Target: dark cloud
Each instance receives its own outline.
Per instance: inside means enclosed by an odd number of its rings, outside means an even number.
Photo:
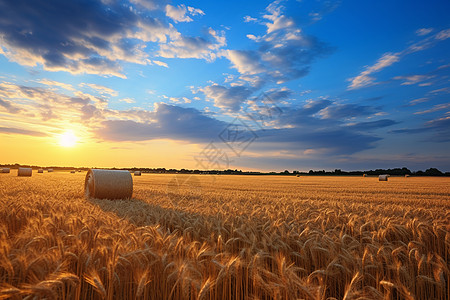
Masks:
[[[370,149],[375,147],[375,142],[381,140],[381,138],[360,133],[342,127],[318,129],[311,131],[300,128],[292,128],[258,131],[257,134],[261,137],[257,142],[266,143],[271,143],[277,145],[279,149],[290,150],[297,150],[304,151],[306,150],[317,151],[317,153],[338,155],[351,154],[365,150]]]
[[[374,147],[374,143],[380,140],[381,138],[362,133],[346,126],[341,126],[341,123],[334,120],[324,120],[312,116],[332,102],[327,100],[320,100],[315,103],[309,103],[297,109],[285,110],[281,116],[279,123],[288,124],[291,128],[255,130],[253,135],[258,137],[255,141],[253,147],[262,151],[267,151],[268,149],[292,151],[308,151],[321,154],[336,155],[351,154]],[[219,139],[221,132],[227,127],[227,123],[205,115],[201,112],[192,108],[184,108],[177,106],[160,103],[155,111],[148,113],[148,122],[127,120],[109,120],[102,123],[103,127],[97,130],[97,134],[101,139],[116,141],[140,141],[165,138],[200,143],[215,141],[222,143]],[[244,128],[242,124],[250,123],[250,120],[241,119],[237,125],[248,131],[250,127]],[[130,111],[128,118],[133,115]]]
[[[132,61],[136,62],[140,59],[145,62],[145,56],[142,52],[140,46],[143,42],[165,40],[167,35],[173,30],[169,25],[148,16],[144,17],[136,13],[126,5],[117,1],[96,1],[89,0],[61,1],[57,0],[37,1],[18,0],[13,2],[4,0],[0,0],[0,34],[3,39],[3,47],[7,56],[11,59],[22,64],[33,66],[41,62],[47,70],[63,70],[75,73],[86,72],[120,76],[120,67],[116,60]]]
[[[42,137],[47,136],[47,135],[41,132],[29,130],[21,129],[17,128],[5,127],[0,127],[0,133],[13,134],[19,134],[33,136],[38,137]]]
[[[370,106],[363,106],[355,104],[338,104],[336,105],[330,106],[326,108],[321,111],[322,117],[326,119],[338,119],[356,117],[364,116],[368,116],[376,113],[380,109]]]
[[[398,122],[393,120],[387,119],[383,119],[381,120],[374,121],[368,122],[362,122],[351,125],[347,127],[360,131],[371,130],[382,128],[394,125],[400,123]]]
[[[104,127],[98,130],[97,133],[100,137],[106,140],[119,141],[139,141],[165,138],[195,142],[208,142],[216,138],[221,131],[225,128],[226,123],[207,116],[193,108],[187,108],[159,103],[155,112],[151,115],[152,119],[151,122],[144,123],[128,120],[110,120],[102,122]]]
[[[11,101],[5,100],[4,100],[0,98],[0,106],[4,108],[8,112],[14,114],[18,113],[22,110],[16,107],[12,104],[11,105]]]
[[[427,141],[441,143],[450,142],[450,116],[445,116],[438,119],[427,121],[422,127],[414,128],[410,128],[395,130],[390,131],[390,133],[399,134],[413,134],[426,133],[430,135],[424,140]]]

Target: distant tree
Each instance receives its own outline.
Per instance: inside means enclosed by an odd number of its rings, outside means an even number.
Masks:
[[[441,171],[435,168],[430,168],[425,171],[425,175],[430,176],[441,176],[444,174]]]

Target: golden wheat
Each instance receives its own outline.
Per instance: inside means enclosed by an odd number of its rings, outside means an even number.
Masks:
[[[53,173],[24,179],[7,173],[0,176],[0,299],[46,298],[51,299],[448,299],[450,295],[449,263],[450,259],[450,178],[407,178],[391,177],[388,182],[378,182],[377,178],[347,177],[302,177],[301,182],[295,177],[230,176],[146,175],[135,177],[133,200],[85,200],[83,192],[84,174]]]

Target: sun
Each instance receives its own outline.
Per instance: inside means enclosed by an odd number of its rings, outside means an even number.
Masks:
[[[76,145],[77,139],[77,138],[72,131],[66,131],[66,132],[60,135],[60,140],[59,142],[61,146],[66,147],[72,147]]]

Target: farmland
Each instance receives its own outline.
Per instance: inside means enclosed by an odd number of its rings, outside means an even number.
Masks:
[[[134,189],[133,198],[129,200],[84,199],[84,172],[73,174],[67,172],[36,174],[29,178],[16,177],[16,170],[9,174],[0,174],[0,298],[17,299],[36,296],[49,299],[346,299],[448,299],[450,295],[450,178],[414,178],[392,177],[385,183],[374,177],[229,176],[144,174],[140,177],[133,177]]]

